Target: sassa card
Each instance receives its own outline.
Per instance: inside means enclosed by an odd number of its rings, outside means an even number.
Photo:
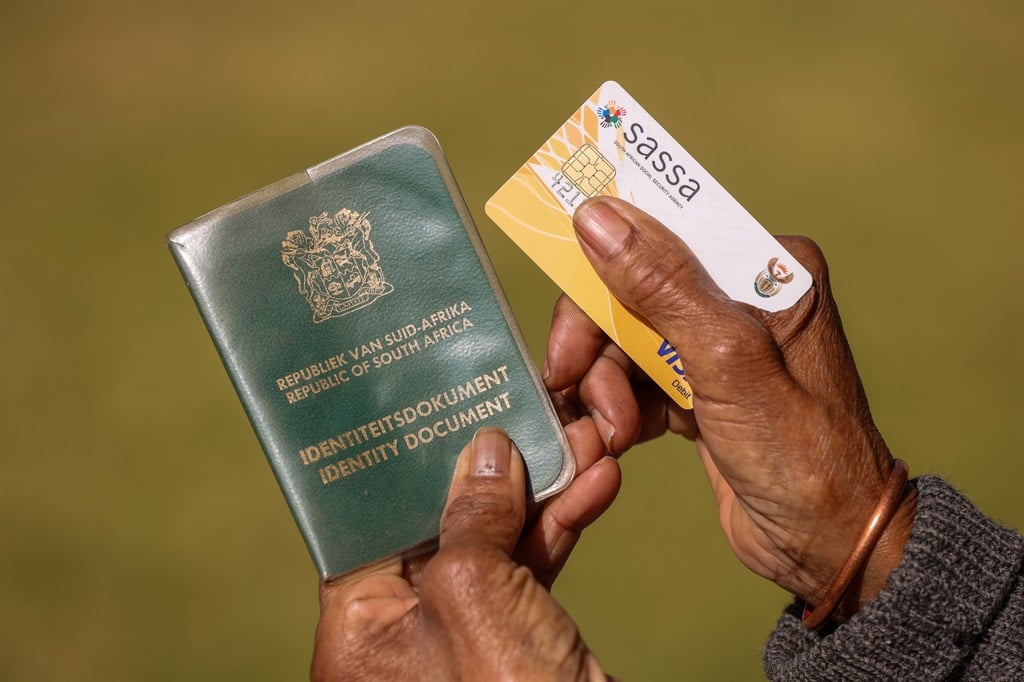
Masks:
[[[572,225],[573,212],[586,198],[601,195],[623,198],[652,215],[683,239],[723,291],[734,299],[774,313],[792,306],[810,287],[811,275],[676,141],[615,81],[604,83],[490,199],[485,207],[489,217],[609,335],[630,357],[682,407],[692,408],[692,393],[678,357],[669,342],[626,309],[603,285],[579,246]]]

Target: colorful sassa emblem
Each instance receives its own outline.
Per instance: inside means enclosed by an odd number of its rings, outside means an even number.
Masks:
[[[332,217],[326,212],[310,218],[308,233],[301,230],[289,232],[282,244],[282,261],[292,270],[300,293],[304,295],[313,312],[313,322],[318,323],[334,317],[340,317],[372,304],[379,298],[392,292],[394,287],[386,281],[380,262],[380,258],[371,240],[368,212],[362,214],[343,208]]]
[[[784,284],[791,282],[794,276],[785,265],[779,262],[779,258],[774,257],[769,260],[766,269],[760,272],[755,280],[755,292],[760,296],[766,298],[771,297],[777,294]]]
[[[597,107],[596,112],[600,120],[601,127],[610,127],[619,128],[622,124],[622,118],[626,115],[626,111],[623,107],[619,107],[615,101],[611,100],[605,105]]]

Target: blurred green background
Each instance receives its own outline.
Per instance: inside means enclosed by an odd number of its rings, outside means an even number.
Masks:
[[[1024,4],[1013,2],[842,3],[440,2],[41,2],[7,0],[0,11],[0,192],[4,229],[0,277],[2,409],[0,415],[0,680],[291,680],[306,677],[317,610],[315,572],[233,391],[164,244],[165,232],[211,209],[406,123],[429,126],[444,145],[534,353],[540,359],[555,289],[483,215],[484,201],[604,79],[616,78],[772,232],[811,234],[829,255],[837,295],[880,428],[915,473],[938,472],[960,485],[988,514],[1021,528],[1022,286]],[[739,566],[720,535],[713,502],[690,444],[663,439],[627,454],[621,499],[586,536],[555,589],[608,669],[628,680],[760,680],[760,648],[788,596]]]

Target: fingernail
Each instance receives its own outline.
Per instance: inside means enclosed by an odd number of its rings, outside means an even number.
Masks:
[[[494,428],[483,428],[474,435],[472,446],[471,475],[482,477],[497,477],[507,475],[509,471],[512,445],[510,439],[501,430]]]
[[[592,249],[602,256],[609,256],[620,250],[622,244],[631,231],[631,225],[604,201],[586,202],[574,213],[574,224],[580,238]]]
[[[601,413],[595,409],[591,409],[590,414],[596,425],[609,453],[613,452],[612,447],[612,441],[616,431],[614,425],[605,419]]]

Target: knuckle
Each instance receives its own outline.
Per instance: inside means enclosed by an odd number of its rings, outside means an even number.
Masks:
[[[764,354],[756,341],[758,337],[765,338],[768,334],[758,325],[750,324],[751,329],[749,331],[738,329],[738,325],[732,325],[731,334],[714,334],[714,341],[707,346],[708,353],[712,360],[713,367],[727,367],[741,362],[748,357],[759,357]],[[738,321],[744,321],[742,317]]]
[[[811,238],[804,236],[788,236],[779,238],[780,243],[798,260],[811,275],[814,281],[819,284],[828,282],[828,266],[824,253],[818,244]]]
[[[776,369],[782,367],[779,355],[779,349],[767,327],[758,319],[741,311],[737,314],[708,321],[696,340],[699,345],[699,361],[687,367],[692,389],[704,399],[708,399],[702,388],[710,378],[715,386],[731,386],[735,390],[742,386],[752,390],[763,385]]]
[[[458,546],[444,549],[429,562],[424,572],[423,585],[428,586],[431,594],[437,596],[446,609],[456,610],[479,602],[478,597],[487,595],[493,592],[491,585],[499,578],[498,564],[489,553],[479,548]]]
[[[781,242],[809,272],[813,281],[813,286],[793,307],[786,311],[772,314],[766,313],[762,316],[766,324],[770,328],[780,347],[787,348],[797,339],[810,331],[824,327],[840,328],[839,316],[832,295],[827,262],[819,245],[810,238],[800,236],[779,238]],[[828,332],[824,338],[830,338],[834,332]]]

